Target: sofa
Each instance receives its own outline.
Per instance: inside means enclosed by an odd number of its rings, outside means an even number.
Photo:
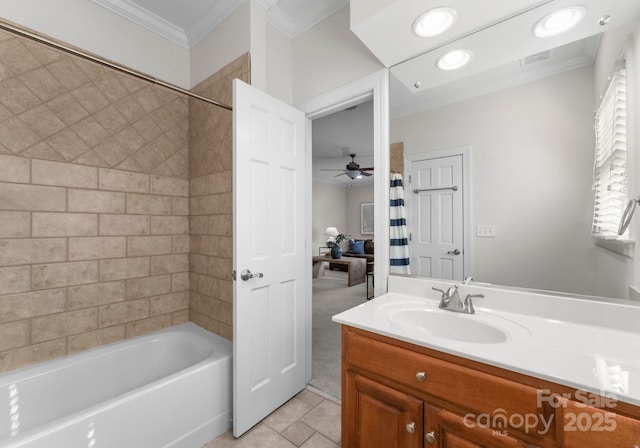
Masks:
[[[363,240],[349,239],[342,243],[341,246],[343,248],[343,252],[342,256],[346,257],[361,258],[365,258],[367,263],[374,263],[374,242],[370,239]],[[347,266],[330,263],[330,270],[338,270],[345,271],[347,270]],[[370,265],[367,268],[368,272],[372,266]]]

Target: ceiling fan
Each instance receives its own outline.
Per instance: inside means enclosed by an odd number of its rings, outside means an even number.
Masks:
[[[342,175],[346,175],[352,179],[372,176],[374,174],[369,172],[374,170],[374,167],[361,168],[359,164],[355,162],[355,154],[349,154],[352,160],[346,166],[344,170],[336,169],[324,169],[321,171],[344,171],[334,177],[337,177]]]

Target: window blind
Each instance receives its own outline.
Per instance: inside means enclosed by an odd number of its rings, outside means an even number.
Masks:
[[[626,70],[622,69],[614,73],[611,79],[595,117],[595,126],[596,142],[594,168],[594,183],[593,187],[595,194],[592,235],[601,238],[625,238],[627,235],[617,236],[618,226],[627,202],[627,172],[626,168],[627,154],[627,117]]]

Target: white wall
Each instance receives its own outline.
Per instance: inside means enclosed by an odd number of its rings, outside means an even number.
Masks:
[[[471,144],[471,233],[475,236],[475,224],[492,224],[497,226],[497,238],[472,238],[472,274],[477,281],[587,294],[595,292],[621,295],[619,285],[599,277],[596,268],[596,247],[590,235],[592,214],[593,112],[593,70],[588,67],[435,110],[400,118],[391,122],[391,142],[404,141],[405,155]]]
[[[373,234],[361,234],[361,203],[374,203],[374,193],[373,184],[371,183],[363,186],[346,187],[346,232],[351,235],[353,239],[373,239]]]
[[[243,54],[251,50],[250,32],[251,4],[247,1],[211,32],[204,37],[191,49],[190,66],[190,88],[201,82]]]
[[[378,60],[350,30],[349,15],[349,7],[347,6],[313,27],[293,40],[293,96],[294,104],[316,97],[331,90],[384,68]]]
[[[346,233],[346,215],[347,195],[344,187],[314,181],[312,185],[312,202],[313,206],[312,219],[312,239],[313,243],[312,252],[314,255],[318,255],[318,247],[322,246],[326,247],[327,236],[323,235],[327,227],[336,227],[340,233]]]
[[[293,41],[271,24],[267,22],[267,41],[266,39],[267,51],[266,69],[267,77],[267,93],[289,104],[293,104]]]
[[[0,5],[0,17],[25,27],[96,54],[152,76],[184,88],[190,88],[189,67],[189,54],[188,50],[141,27],[87,0],[58,0],[54,1],[32,0],[1,0]]]

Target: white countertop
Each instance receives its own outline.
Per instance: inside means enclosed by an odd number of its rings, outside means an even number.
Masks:
[[[438,309],[440,293],[431,290],[432,285],[443,290],[454,284],[428,279],[389,277],[389,293],[332,317],[336,322],[415,344],[590,392],[606,395],[621,401],[640,406],[640,306],[629,303],[601,301],[484,287],[475,284],[459,286],[462,300],[469,293],[483,293],[486,298],[474,300],[476,315],[466,315]],[[482,343],[461,341],[433,336],[418,326],[400,325],[391,318],[389,311],[399,307],[406,310],[428,309],[432,313],[445,313],[443,317],[453,314],[460,318],[461,326],[469,319],[496,325],[507,334],[507,341],[498,343]]]

